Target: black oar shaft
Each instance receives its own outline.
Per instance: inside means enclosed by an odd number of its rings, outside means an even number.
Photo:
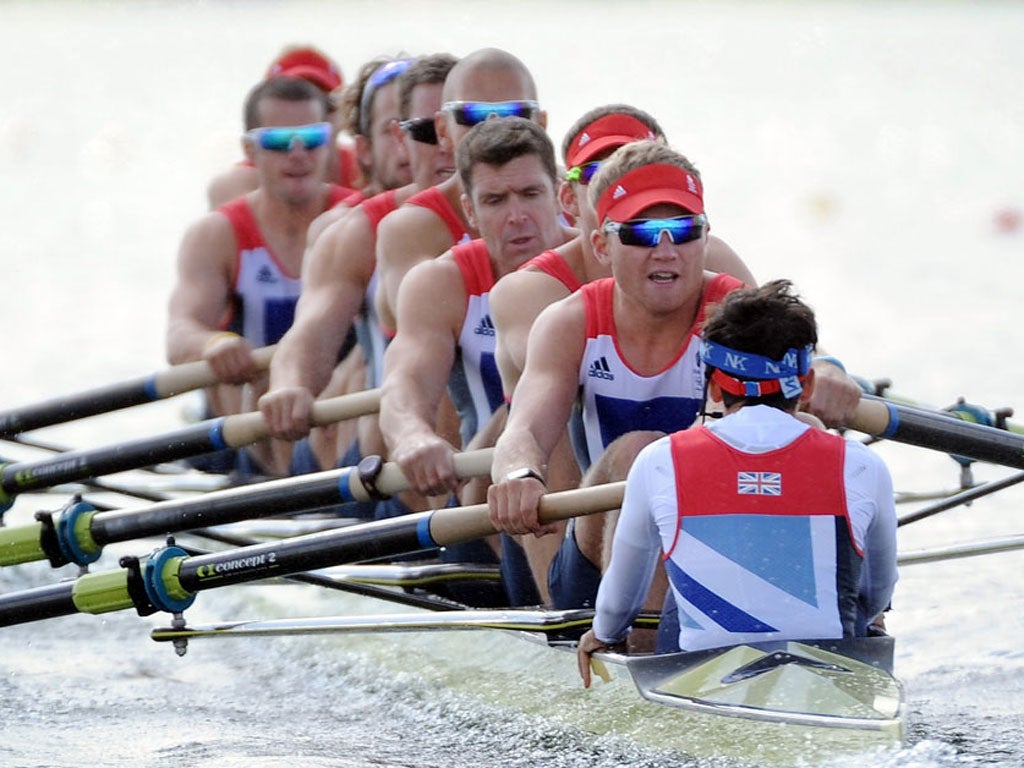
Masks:
[[[198,591],[287,575],[293,573],[462,542],[496,532],[489,520],[486,504],[430,511],[208,555],[191,557],[176,547],[164,548],[136,567],[127,562],[125,570],[86,574],[71,585],[62,585],[61,597],[37,590],[0,595],[0,627],[77,612],[102,613],[134,607],[142,614],[160,610],[175,612],[185,609]],[[625,483],[621,482],[546,495],[541,503],[541,518],[544,522],[613,509],[621,504]]]
[[[0,438],[6,438],[23,432],[151,402],[216,383],[216,378],[206,361],[197,361],[172,367],[149,375],[99,387],[79,393],[52,399],[0,412]],[[258,369],[265,369],[269,364],[274,347],[264,347],[253,352],[253,358]]]
[[[400,518],[369,523],[342,530],[307,535],[293,539],[252,546],[226,553],[217,553],[189,558],[181,563],[177,578],[183,590],[193,593],[208,589],[254,581],[351,562],[418,550],[426,548],[418,529],[434,512],[422,512]]]
[[[258,411],[214,419],[155,437],[136,440],[101,448],[71,452],[36,462],[27,462],[5,465],[0,472],[0,504],[12,500],[17,494],[47,488],[59,484],[176,460],[229,447],[243,447],[268,436],[266,422]],[[317,402],[313,405],[312,424],[319,426],[376,412],[379,408],[380,390],[368,390]]]
[[[858,407],[856,416],[850,426],[856,430],[887,439],[958,455],[973,459],[1016,468],[1024,468],[1024,436],[1004,430],[960,420],[950,413],[929,411],[889,402],[879,398],[865,396]]]
[[[113,446],[71,452],[34,462],[24,462],[6,465],[0,472],[0,501],[5,495],[11,499],[17,494],[47,488],[64,483],[175,460],[227,447],[222,438],[221,420],[217,419],[157,437],[124,442]]]
[[[274,515],[302,511],[353,501],[371,501],[374,497],[367,484],[382,494],[391,495],[408,489],[409,483],[395,463],[381,464],[370,458],[360,465],[208,493],[198,497],[162,501],[149,507],[101,512],[74,505],[62,511],[56,525],[46,525],[44,520],[30,525],[0,528],[0,567],[47,559],[55,566],[73,562],[83,565],[93,562],[106,544],[202,527],[225,524]],[[492,448],[457,454],[454,458],[455,471],[462,480],[490,473]]]
[[[901,526],[930,517],[958,506],[969,504],[975,500],[1020,483],[1024,481],[1024,472],[1018,472],[1006,478],[970,488],[955,494],[950,497],[921,508],[900,517],[897,524]]]

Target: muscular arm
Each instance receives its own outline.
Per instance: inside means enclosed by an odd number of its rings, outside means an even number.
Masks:
[[[398,333],[386,351],[379,424],[391,459],[397,463],[416,491],[429,496],[455,490],[458,486],[453,459],[454,447],[436,433],[435,423],[438,406],[444,394],[455,356],[457,338],[465,312],[465,290],[457,267],[452,259],[446,257],[422,263],[409,271],[398,294]]]
[[[169,302],[167,338],[167,358],[169,363],[176,364],[203,359],[207,360],[219,380],[225,383],[238,384],[250,380],[257,372],[251,356],[251,348],[243,338],[224,335],[219,326],[229,307],[236,243],[232,229],[225,216],[212,212],[187,229],[179,250],[177,267],[178,277]]]
[[[310,413],[313,401],[329,382],[341,348],[354,318],[359,310],[374,268],[374,233],[371,223],[360,209],[331,225],[314,243],[303,264],[303,287],[292,326],[278,344],[270,367],[270,390],[260,398],[259,407],[266,419],[272,436],[295,441],[308,433]]]
[[[531,270],[523,270],[506,275],[497,282],[489,294],[489,303],[491,316],[496,328],[496,360],[506,396],[510,397],[514,391],[525,366],[527,343],[530,331],[536,319],[544,308],[567,296],[569,292],[561,282],[544,273]]]
[[[497,442],[492,463],[492,478],[496,483],[489,488],[488,499],[492,523],[502,531],[519,534],[530,532],[541,534],[555,531],[556,526],[541,526],[538,519],[538,502],[545,489],[541,482],[531,479],[505,480],[505,476],[514,469],[529,467],[546,474],[548,461],[560,437],[564,434],[578,387],[578,370],[585,343],[585,320],[582,302],[578,296],[571,296],[544,310],[537,319],[529,336],[525,368],[517,386],[504,432]]]
[[[387,215],[378,226],[376,251],[380,282],[380,287],[376,295],[376,309],[385,332],[393,333],[397,327],[395,317],[400,285],[410,269],[420,262],[437,257],[455,245],[447,228],[437,215],[427,209],[414,205],[406,205]]]

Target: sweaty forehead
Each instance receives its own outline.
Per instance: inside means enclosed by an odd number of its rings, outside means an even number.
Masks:
[[[319,122],[325,120],[325,114],[320,102],[311,99],[295,101],[280,99],[271,97],[260,100],[258,107],[258,114],[261,126],[295,126]]]
[[[491,67],[478,67],[456,73],[445,82],[444,101],[469,101],[492,102],[526,99],[536,99],[536,90],[532,78],[519,67],[495,66]]]
[[[541,160],[535,153],[529,153],[515,158],[501,165],[482,162],[475,163],[471,168],[472,187],[474,195],[481,193],[515,192],[542,187],[555,187]]]

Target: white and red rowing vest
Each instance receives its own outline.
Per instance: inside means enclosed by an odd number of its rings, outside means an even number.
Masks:
[[[449,381],[449,391],[460,418],[460,430],[463,446],[485,425],[492,415],[504,402],[503,390],[495,359],[496,338],[495,327],[490,314],[488,295],[495,282],[492,264],[486,244],[481,238],[454,247],[451,252],[462,276],[466,294],[465,318],[458,339],[456,355]]]
[[[854,542],[847,507],[844,479],[845,442],[841,437],[810,428],[787,446],[763,453],[745,453],[731,446],[704,427],[675,433],[669,437],[676,485],[678,520],[675,542],[665,550],[665,568],[680,612],[680,647],[693,650],[743,642],[807,638],[836,638],[853,635],[862,555]]]
[[[267,246],[246,196],[241,196],[216,210],[227,218],[233,229],[237,247],[233,280],[233,293],[228,314],[221,326],[241,335],[255,348],[277,343],[291,325],[301,288],[300,275],[291,275]],[[346,188],[332,184],[325,210],[335,205],[353,191]]]
[[[676,357],[661,371],[650,376],[641,375],[632,369],[619,350],[613,314],[614,279],[606,278],[588,283],[580,288],[586,315],[586,341],[579,371],[580,398],[570,428],[579,463],[584,471],[596,461],[613,440],[630,431],[649,430],[671,433],[691,426],[699,413],[703,397],[704,369],[698,354],[700,328],[704,321],[708,305],[719,301],[729,292],[741,287],[744,283],[731,276],[719,273],[705,287],[696,318]]]

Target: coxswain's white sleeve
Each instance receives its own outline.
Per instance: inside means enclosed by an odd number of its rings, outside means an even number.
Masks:
[[[608,644],[621,641],[626,637],[632,622],[641,609],[660,558],[661,540],[654,519],[652,502],[666,496],[665,477],[673,475],[667,437],[654,443],[641,451],[628,474],[622,509],[614,534],[610,564],[601,581],[596,602],[596,612],[593,627],[597,639]],[[673,509],[674,503],[674,480],[671,484]]]
[[[848,441],[844,471],[848,508],[856,542],[864,553],[860,585],[860,605],[866,619],[871,619],[889,606],[897,580],[897,522],[891,476],[882,458],[858,441]]]

